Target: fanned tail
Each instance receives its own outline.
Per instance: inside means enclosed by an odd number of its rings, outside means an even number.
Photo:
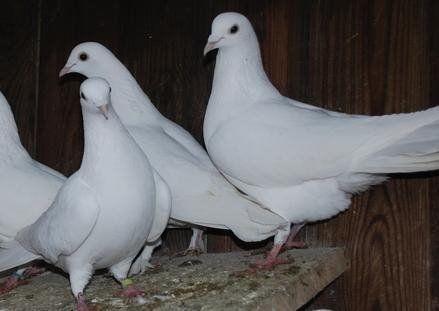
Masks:
[[[408,133],[404,136],[397,139],[376,152],[369,155],[360,165],[361,172],[386,174],[387,173],[407,173],[414,172],[435,170],[439,169],[439,119],[427,124],[423,124]],[[419,118],[424,117],[424,114],[420,114]]]

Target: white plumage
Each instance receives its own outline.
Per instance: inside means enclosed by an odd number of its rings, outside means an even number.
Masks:
[[[110,104],[110,87],[104,79],[94,78],[83,82],[81,86],[81,101],[84,123],[84,154],[80,169],[67,180],[60,190],[50,208],[33,224],[20,231],[16,238],[24,248],[69,273],[72,291],[78,302],[78,309],[85,304],[82,295],[84,289],[95,269],[107,268],[119,282],[126,278],[132,261],[146,241],[156,240],[166,226],[168,214],[156,212],[157,200],[165,206],[162,210],[169,210],[169,193],[164,183],[155,176],[147,158],[120,121]],[[158,222],[154,216],[164,214]]]
[[[112,101],[115,109],[122,121],[136,141],[147,155],[152,165],[160,174],[170,187],[173,201],[171,218],[177,221],[222,229],[230,229],[241,239],[245,241],[258,241],[266,238],[274,234],[279,226],[285,225],[284,220],[247,199],[225,180],[213,165],[206,152],[196,140],[186,131],[181,127],[162,116],[142,90],[129,72],[110,51],[98,43],[89,42],[80,44],[73,49],[65,66],[61,71],[61,75],[70,72],[75,72],[88,76],[99,76],[108,80],[112,88]],[[248,216],[248,210],[256,211],[253,216]],[[200,232],[194,231],[195,237]]]
[[[16,249],[14,239],[16,235],[20,230],[36,221],[50,205],[65,180],[63,175],[48,167],[33,160],[21,144],[12,112],[6,99],[0,91],[0,188],[2,201],[0,205],[0,272],[13,268],[32,260],[37,257],[21,249]]]
[[[349,207],[351,194],[365,189],[369,186],[384,181],[387,173],[424,171],[439,169],[439,107],[414,113],[373,117],[338,113],[311,106],[282,96],[270,82],[263,68],[257,38],[250,23],[243,15],[236,13],[222,13],[214,19],[205,52],[218,48],[213,84],[204,124],[204,138],[208,152],[216,166],[234,185],[260,203],[289,222],[297,224],[330,218]],[[277,238],[278,245],[285,242],[286,234],[280,232]]]

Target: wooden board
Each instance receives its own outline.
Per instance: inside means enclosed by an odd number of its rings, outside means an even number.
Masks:
[[[160,269],[150,270],[143,275],[132,278],[137,287],[145,291],[145,295],[142,300],[123,300],[115,294],[120,288],[113,278],[101,275],[94,276],[84,295],[100,310],[117,310],[129,308],[135,310],[268,310],[286,311],[295,310],[308,301],[332,281],[346,270],[348,263],[341,248],[318,248],[313,249],[289,251],[281,256],[291,263],[278,266],[273,270],[252,272],[246,272],[249,264],[262,256],[249,256],[249,252],[235,252],[211,254],[205,254],[198,257],[165,257],[159,258],[161,265]],[[47,273],[31,280],[31,284],[16,289],[0,298],[0,310],[73,310],[74,304],[68,280],[64,276],[53,273]]]

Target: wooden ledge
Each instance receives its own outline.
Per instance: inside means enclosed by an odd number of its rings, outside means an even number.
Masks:
[[[159,258],[162,267],[133,278],[134,283],[146,292],[144,299],[128,301],[113,295],[120,288],[112,278],[105,274],[95,275],[86,290],[86,299],[101,310],[131,309],[136,310],[294,310],[305,304],[346,270],[348,263],[341,248],[317,248],[313,249],[291,250],[282,255],[292,261],[288,264],[281,265],[270,271],[261,271],[253,274],[241,273],[252,262],[261,257],[261,255],[251,256],[249,252],[239,252],[211,254],[204,254],[198,257]],[[49,272],[30,280],[30,284],[18,288],[6,295],[0,296],[0,310],[72,310],[74,306],[68,280],[64,275]]]

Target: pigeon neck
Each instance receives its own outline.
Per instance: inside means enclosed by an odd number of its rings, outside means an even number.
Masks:
[[[9,161],[11,162],[24,159],[30,159],[29,155],[21,143],[18,133],[14,118],[9,105],[5,104],[0,104],[0,161]]]
[[[115,70],[109,73],[106,77],[112,88],[111,96],[113,107],[124,124],[134,126],[142,124],[145,122],[154,122],[162,116],[152,103],[148,97],[143,91],[129,71],[120,62]]]
[[[205,118],[203,129],[206,146],[210,138],[221,124],[242,113],[255,103],[270,98],[277,98],[280,94],[269,80],[264,70],[257,40],[254,37],[251,41],[239,46],[221,48],[217,55],[213,83]]]
[[[234,92],[241,97],[251,100],[266,97],[278,96],[279,93],[269,80],[264,70],[263,66],[258,41],[255,39],[240,45],[222,49],[218,52],[213,83],[213,89],[225,90]]]
[[[84,153],[81,168],[88,172],[91,170],[94,172],[99,171],[100,163],[115,160],[116,166],[118,161],[121,159],[118,155],[123,151],[124,147],[121,143],[129,135],[126,129],[122,124],[118,116],[112,106],[110,104],[108,107],[107,119],[99,112],[89,112],[86,108],[82,107],[84,128]]]

